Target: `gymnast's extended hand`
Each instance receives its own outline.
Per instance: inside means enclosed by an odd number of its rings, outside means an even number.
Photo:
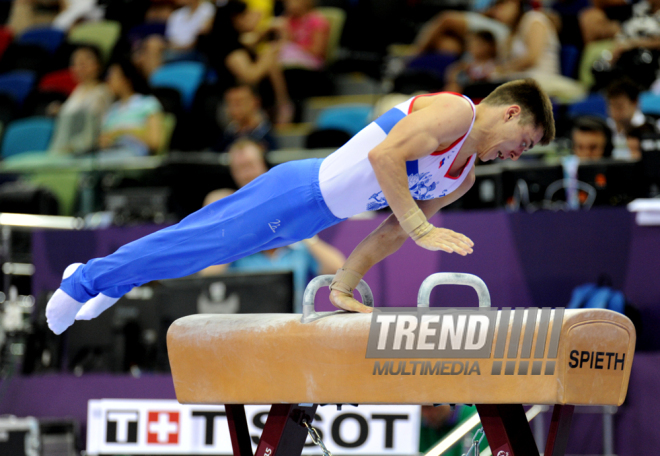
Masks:
[[[363,276],[359,273],[350,269],[343,268],[338,270],[330,287],[330,300],[333,305],[340,309],[353,312],[368,313],[373,312],[373,308],[367,306],[354,299],[353,295],[353,291],[360,281]]]
[[[428,222],[424,214],[419,208],[415,207],[405,215],[400,222],[401,226],[415,242],[419,246],[432,251],[441,250],[450,253],[455,252],[464,256],[473,252],[474,243],[466,236],[448,229],[435,227]]]

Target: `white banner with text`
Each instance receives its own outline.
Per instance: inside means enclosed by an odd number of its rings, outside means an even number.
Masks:
[[[141,400],[103,399],[88,401],[87,454],[92,455],[130,454],[135,455],[195,454],[232,455],[232,449],[224,406],[183,405],[174,400]],[[401,405],[361,405],[357,407],[344,405],[340,411],[333,404],[317,408],[313,426],[317,428],[326,447],[334,454],[402,455],[418,453],[420,421],[420,407]],[[247,419],[254,451],[265,424],[270,406],[246,406]],[[321,450],[308,439],[303,454],[321,454]]]

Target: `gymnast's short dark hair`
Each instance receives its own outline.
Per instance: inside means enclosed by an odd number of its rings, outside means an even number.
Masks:
[[[546,145],[554,139],[556,134],[552,104],[547,94],[543,91],[538,82],[531,78],[510,81],[499,86],[485,98],[481,102],[492,106],[519,105],[522,110],[521,122],[525,124],[532,124],[537,128],[541,128],[544,132],[539,144]]]

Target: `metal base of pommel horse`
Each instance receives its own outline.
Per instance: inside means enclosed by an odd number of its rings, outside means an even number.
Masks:
[[[330,285],[333,276],[319,276],[308,285],[304,295],[303,314],[268,314],[194,315],[175,320],[168,332],[168,350],[177,397],[180,403],[225,405],[234,455],[253,456],[244,404],[273,404],[255,454],[259,456],[301,455],[308,433],[317,444],[312,424],[318,404],[475,404],[493,456],[536,456],[540,455],[522,404],[555,405],[544,455],[564,456],[575,405],[622,405],[626,395],[635,345],[635,329],[627,317],[605,309],[491,309],[490,296],[484,281],[470,274],[440,273],[429,276],[420,286],[417,308],[396,312],[381,307],[372,314],[314,311],[314,298],[319,287]],[[477,292],[480,308],[428,309],[431,290],[439,284],[469,285]],[[373,306],[373,295],[364,280],[357,286],[365,305]],[[406,353],[397,350],[409,346],[417,350]],[[381,346],[395,351],[378,352]]]

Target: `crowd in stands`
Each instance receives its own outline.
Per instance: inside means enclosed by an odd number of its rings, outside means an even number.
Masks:
[[[120,159],[182,151],[228,151],[234,141],[246,137],[263,144],[266,150],[278,150],[281,136],[304,120],[313,122],[319,115],[309,115],[315,100],[323,99],[328,106],[370,95],[369,114],[360,122],[343,112],[344,124],[314,125],[306,130],[315,147],[337,147],[393,100],[421,92],[450,91],[464,93],[477,102],[501,82],[522,77],[535,77],[553,98],[559,136],[572,141],[574,153],[584,159],[611,158],[638,161],[642,139],[657,134],[656,119],[660,114],[660,82],[656,82],[660,50],[660,0],[547,0],[487,0],[453,3],[455,10],[417,2],[392,9],[379,34],[380,44],[365,52],[366,34],[374,34],[369,15],[377,13],[359,2],[311,0],[152,0],[102,3],[95,0],[13,0],[0,15],[5,24],[0,28],[0,121],[2,128],[2,160],[17,159],[26,152],[73,157],[97,154]],[[347,90],[346,82],[358,72],[374,83]],[[30,141],[16,140],[19,126]],[[594,153],[590,138],[602,145]]]

